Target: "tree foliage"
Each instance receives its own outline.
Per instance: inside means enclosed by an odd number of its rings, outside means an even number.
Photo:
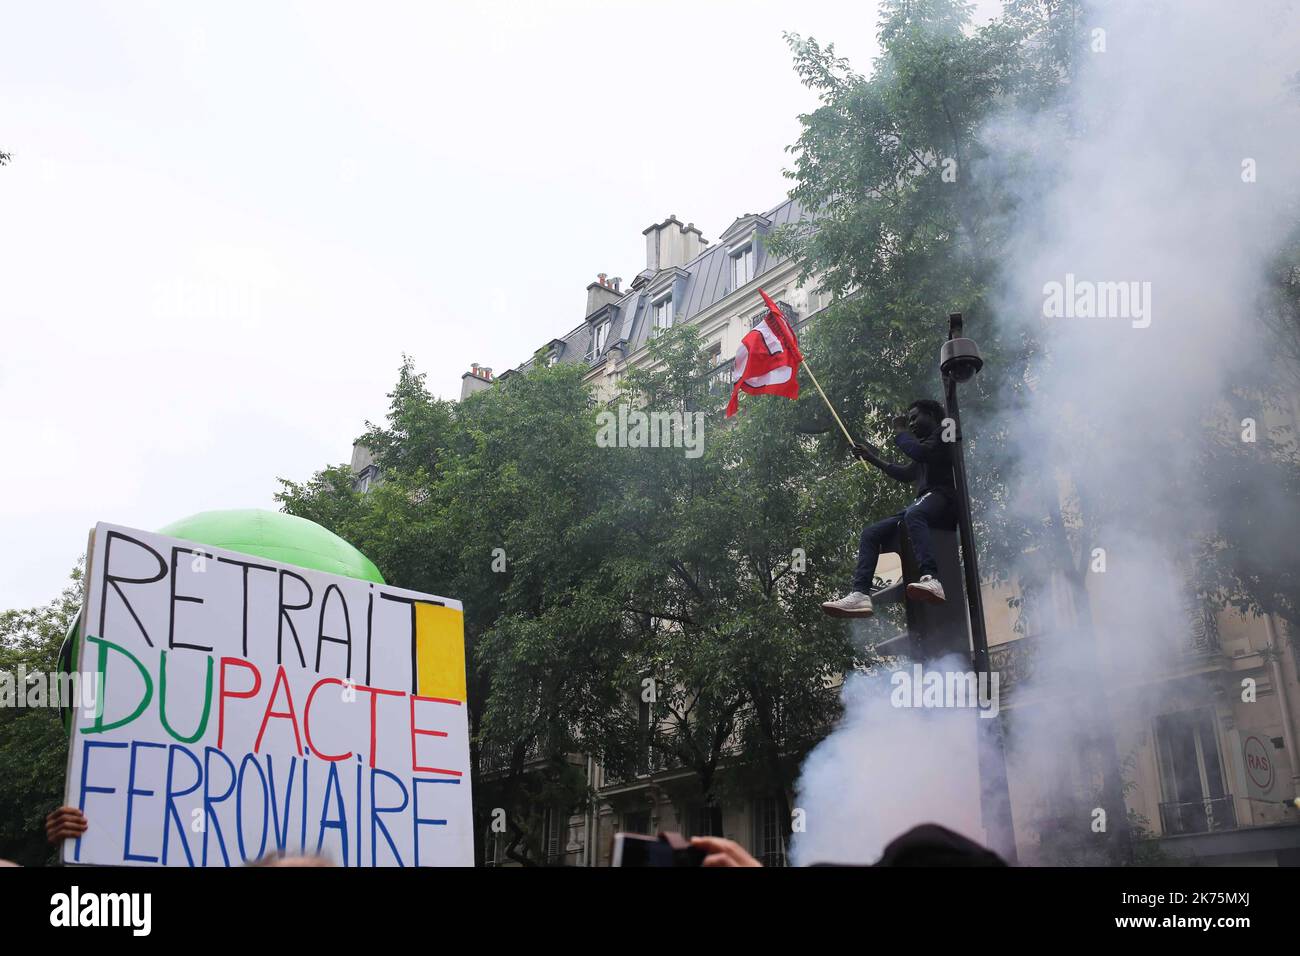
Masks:
[[[1040,346],[1023,334],[1007,332],[988,307],[1015,198],[1005,189],[1005,179],[986,172],[987,147],[978,133],[992,118],[1007,109],[1059,110],[1059,95],[1071,48],[1069,3],[1008,3],[1005,14],[979,30],[970,29],[968,4],[947,0],[895,0],[881,5],[880,54],[868,79],[815,40],[788,34],[797,73],[819,96],[820,107],[801,117],[803,132],[790,149],[795,159],[791,195],[817,214],[813,222],[789,228],[776,238],[776,250],[798,258],[805,277],[815,277],[837,302],[810,333],[820,381],[856,431],[881,434],[888,417],[917,397],[941,397],[937,363],[950,312],[962,312],[1004,388],[991,390],[978,378],[964,388],[965,432],[980,465],[972,470],[975,500],[994,505],[977,509],[986,571],[1004,577],[1034,530],[1016,524],[998,504],[1005,492],[1006,438],[993,423],[992,406],[1023,400],[1027,372]]]
[[[53,854],[44,837],[44,816],[62,803],[67,752],[67,735],[57,706],[0,706],[0,856],[25,865],[37,865],[52,860]],[[48,676],[57,673],[60,646],[82,605],[82,575],[79,567],[72,572],[71,582],[59,597],[42,607],[0,612],[0,672],[13,676],[41,674]]]
[[[787,801],[799,751],[816,740],[839,712],[835,678],[854,665],[856,650],[815,608],[845,575],[852,556],[853,514],[865,480],[842,455],[825,455],[821,440],[800,432],[801,411],[786,401],[749,400],[736,426],[726,426],[720,410],[724,395],[709,383],[696,329],[683,328],[659,338],[648,364],[627,374],[612,408],[703,417],[702,455],[688,455],[685,447],[602,446],[597,440],[600,411],[579,367],[561,364],[512,375],[457,405],[434,399],[408,359],[400,369],[386,424],[370,426],[363,439],[381,466],[382,482],[367,494],[353,492],[347,467],[326,468],[305,482],[284,481],[279,499],[284,509],[327,525],[365,551],[395,585],[456,596],[465,603],[476,811],[481,837],[498,807],[506,810],[508,856],[525,863],[542,862],[544,807],[574,811],[590,798],[576,755],[594,756],[610,780],[673,766],[694,771],[683,800],[717,800],[722,771]]]

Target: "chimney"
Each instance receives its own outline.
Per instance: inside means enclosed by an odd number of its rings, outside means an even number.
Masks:
[[[585,316],[589,316],[608,304],[616,302],[621,296],[615,284],[608,282],[605,273],[598,273],[596,281],[587,286],[587,302]]]
[[[701,232],[693,223],[682,224],[673,214],[661,223],[650,225],[643,232],[646,238],[646,268],[653,273],[664,269],[683,266],[702,252],[708,244]]]
[[[463,400],[469,395],[488,387],[491,383],[492,377],[492,370],[477,363],[472,363],[470,371],[462,375],[461,400]]]

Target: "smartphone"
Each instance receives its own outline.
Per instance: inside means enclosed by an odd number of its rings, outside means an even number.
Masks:
[[[681,867],[700,866],[706,854],[703,849],[692,846],[678,834],[661,833],[657,837],[633,833],[619,832],[614,834],[613,842],[612,867]]]

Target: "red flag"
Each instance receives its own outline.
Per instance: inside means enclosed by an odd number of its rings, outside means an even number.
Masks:
[[[737,352],[733,374],[733,391],[725,413],[727,418],[737,413],[738,393],[741,389],[752,394],[774,394],[797,400],[799,393],[797,373],[799,364],[803,361],[796,336],[777,305],[761,288],[759,292],[769,311],[767,316],[745,335]]]

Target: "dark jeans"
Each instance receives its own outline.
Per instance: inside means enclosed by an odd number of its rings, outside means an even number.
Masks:
[[[921,575],[937,575],[938,569],[930,545],[930,531],[931,527],[950,528],[955,527],[955,507],[944,492],[929,491],[903,511],[866,527],[862,532],[857,566],[851,586],[853,591],[870,592],[879,555],[883,551],[897,552],[901,546],[900,533],[905,524]]]

